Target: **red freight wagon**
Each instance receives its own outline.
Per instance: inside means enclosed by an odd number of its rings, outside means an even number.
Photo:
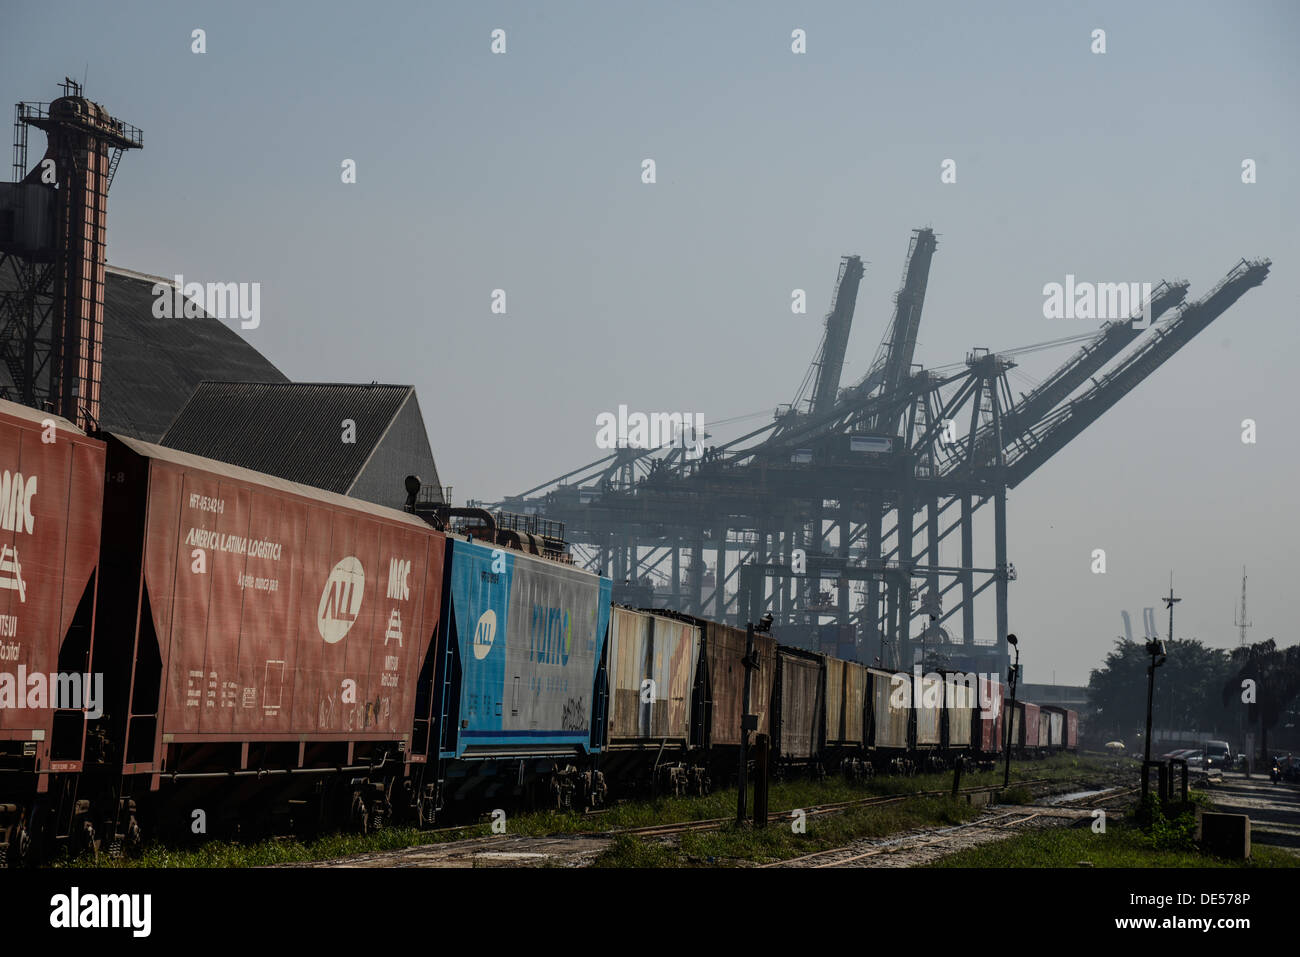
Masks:
[[[1025,749],[1037,749],[1040,745],[1040,707],[1036,704],[1025,702],[1017,705],[1020,719],[1019,736],[1019,746]]]
[[[224,779],[232,790],[223,806],[243,800],[250,780],[291,774],[305,783],[336,771],[357,782],[348,796],[353,816],[389,812],[393,779],[427,758],[432,701],[430,664],[440,606],[445,537],[412,515],[135,440],[115,437],[110,438],[104,536],[121,557],[111,597],[101,601],[100,620],[112,622],[117,644],[130,648],[134,671],[115,682],[117,709],[132,701],[124,742],[124,803],[169,784],[179,787]]]
[[[84,751],[86,710],[100,706],[89,671],[105,465],[104,448],[67,420],[0,400],[0,855],[30,819],[38,797],[51,791],[51,775],[81,770]]]
[[[1000,683],[987,676],[979,675],[980,710],[976,718],[979,728],[979,749],[986,753],[996,753],[1002,750],[1005,733],[1003,719],[1004,712],[1007,702],[1003,699],[1004,690]],[[986,701],[993,710],[993,715],[985,717],[983,708]]]

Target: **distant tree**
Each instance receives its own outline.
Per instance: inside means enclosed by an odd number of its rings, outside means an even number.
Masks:
[[[1117,639],[1113,650],[1108,654],[1100,668],[1091,671],[1089,680],[1090,726],[1098,730],[1106,737],[1126,737],[1131,730],[1144,724],[1146,687],[1145,680],[1145,666],[1148,659],[1141,643]]]
[[[1267,760],[1267,732],[1279,723],[1289,704],[1300,692],[1300,644],[1283,650],[1278,648],[1274,639],[1234,649],[1230,657],[1232,670],[1222,686],[1221,701],[1226,708],[1246,706],[1248,723],[1258,726],[1260,733],[1260,754]],[[1253,696],[1246,695],[1247,681],[1253,682]],[[1253,697],[1253,701],[1243,701],[1243,697]]]
[[[1188,731],[1217,729],[1227,717],[1215,693],[1221,686],[1230,668],[1227,653],[1221,649],[1209,648],[1197,639],[1177,639],[1166,644],[1167,660],[1157,671],[1153,704],[1153,726]],[[1124,737],[1146,727],[1147,669],[1151,660],[1144,643],[1119,639],[1100,667],[1091,672],[1089,681],[1090,725],[1108,736]]]

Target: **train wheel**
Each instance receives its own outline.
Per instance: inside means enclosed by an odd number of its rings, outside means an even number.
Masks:
[[[126,855],[133,858],[139,856],[143,848],[143,842],[142,831],[136,818],[133,814],[129,820],[123,840],[123,849]]]
[[[74,827],[74,832],[72,841],[74,857],[87,852],[98,852],[96,831],[91,821],[83,818],[79,826]]]
[[[31,834],[24,821],[19,823],[11,834],[10,841],[7,851],[7,861],[3,862],[12,868],[22,868],[31,866],[34,862],[34,848]]]
[[[349,815],[349,823],[351,830],[359,834],[364,835],[368,833],[368,826],[369,818],[365,801],[359,792],[354,792]]]

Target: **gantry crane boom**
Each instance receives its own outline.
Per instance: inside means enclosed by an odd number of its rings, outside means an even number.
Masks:
[[[881,394],[893,394],[903,388],[910,375],[922,313],[931,262],[937,243],[933,230],[927,227],[914,231],[908,250],[902,283],[895,299],[894,314],[867,379],[878,377]],[[874,415],[870,422],[871,430],[895,433],[899,426],[899,416],[887,413]]]
[[[1141,315],[1140,308],[1131,319],[1108,322],[1077,352],[1033,390],[1007,409],[1001,423],[1003,444],[1013,443],[1025,435],[1059,406],[1081,385],[1121,353],[1144,331],[1132,323]],[[1168,310],[1181,304],[1185,299],[1189,283],[1184,280],[1159,283],[1150,295],[1150,313],[1153,324]],[[954,450],[957,460],[963,459],[971,448],[987,448],[992,438],[992,424],[981,428],[973,438],[969,437]],[[951,467],[956,467],[960,462],[954,460]]]
[[[1250,261],[1243,259],[1204,297],[1183,307],[1164,327],[1159,329],[1138,349],[1078,398],[1059,408],[1021,436],[1022,441],[1011,443],[1007,451],[1007,487],[1016,486],[1170,358],[1250,289],[1261,284],[1267,276],[1271,263],[1268,259]]]
[[[1020,422],[1027,428],[1063,401],[1092,375],[1102,368],[1141,335],[1142,329],[1134,326],[1132,320],[1117,320],[1108,323],[1100,329],[1097,335],[1009,411],[1006,426],[1014,430]],[[1152,292],[1150,310],[1152,323],[1156,321],[1168,310],[1182,304],[1186,296],[1189,283],[1183,279],[1172,282],[1160,282]]]
[[[833,407],[836,401],[859,285],[864,271],[860,257],[852,255],[842,258],[831,309],[826,318],[822,349],[817,361],[817,373],[810,411],[821,414]]]

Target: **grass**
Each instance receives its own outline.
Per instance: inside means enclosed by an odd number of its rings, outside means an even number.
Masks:
[[[923,826],[941,826],[959,824],[978,815],[980,811],[964,801],[947,798],[918,798],[890,805],[853,809],[841,813],[805,818],[803,833],[796,833],[792,822],[774,822],[762,830],[729,824],[716,831],[684,833],[676,845],[624,835],[594,861],[593,867],[641,867],[732,866],[736,864],[773,862],[840,847],[859,839],[880,837]]]
[[[334,834],[307,841],[280,839],[245,844],[214,840],[195,847],[147,846],[140,857],[120,860],[85,855],[73,861],[63,860],[55,866],[92,867],[239,867],[312,862],[490,835],[492,827],[486,821],[449,831],[423,831],[413,828],[390,828],[368,836]],[[730,858],[753,860],[792,856],[819,848],[808,845],[811,838],[843,841],[941,821],[936,804],[905,802],[920,809],[915,818],[904,816],[897,805],[808,819],[808,833],[789,843],[772,836],[789,828],[776,826],[764,830],[687,834],[681,841],[682,861],[709,861]],[[734,817],[737,793],[733,787],[702,797],[665,798],[622,801],[598,816],[549,811],[511,813],[507,820],[508,834],[530,836],[614,830],[701,819]],[[798,779],[773,783],[769,790],[769,808],[777,812],[868,797],[951,788],[952,771],[908,777],[881,776],[855,785],[831,774],[823,781]],[[1058,780],[1085,778],[1100,780],[1116,774],[1115,759],[1083,755],[1012,763],[1012,792],[1020,793],[1014,782],[1043,778]],[[608,863],[645,853],[661,863],[634,866],[669,866],[668,860],[654,847],[635,849],[637,842],[620,838]],[[994,772],[963,773],[961,787],[1000,785],[1003,771]]]
[[[1155,849],[1147,836],[1135,828],[1109,822],[1105,834],[1094,834],[1090,827],[1058,828],[1030,832],[1001,842],[989,843],[966,849],[927,865],[933,867],[981,868],[1048,868],[1075,867],[1086,861],[1093,867],[1113,868],[1300,867],[1300,858],[1281,850],[1257,845],[1252,848],[1253,859],[1247,862],[1224,859],[1202,854],[1197,850]]]

